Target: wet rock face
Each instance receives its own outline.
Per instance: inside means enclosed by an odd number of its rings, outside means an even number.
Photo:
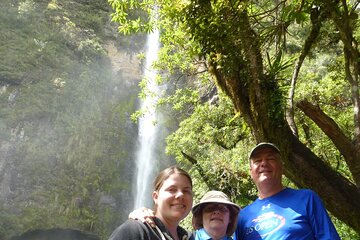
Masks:
[[[57,228],[55,229],[39,230],[35,230],[29,231],[19,236],[13,237],[9,240],[101,240],[98,236],[78,230],[72,229],[61,229]]]

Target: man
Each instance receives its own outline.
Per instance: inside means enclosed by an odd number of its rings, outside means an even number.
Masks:
[[[250,152],[250,170],[251,176],[258,190],[258,199],[243,209],[240,214],[235,235],[236,240],[262,239],[266,240],[293,239],[304,239],[308,240],[317,239],[323,240],[327,239],[336,240],[340,238],[331,220],[318,195],[314,192],[306,189],[298,190],[287,188],[282,185],[282,166],[280,150],[273,143],[260,143]]]

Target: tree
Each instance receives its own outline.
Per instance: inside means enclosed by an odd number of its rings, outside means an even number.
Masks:
[[[359,51],[357,43],[358,1],[317,0],[313,1],[242,1],[216,0],[170,1],[166,0],[152,1],[109,1],[116,10],[113,19],[121,24],[120,30],[124,32],[149,31],[153,27],[158,27],[162,30],[163,48],[162,62],[159,66],[165,68],[170,72],[194,73],[206,69],[212,76],[218,88],[230,98],[237,114],[245,120],[256,142],[269,141],[277,144],[283,153],[285,175],[299,187],[307,187],[315,190],[321,197],[332,214],[360,233],[360,189],[360,131],[358,79],[359,75]],[[349,93],[341,106],[332,104],[330,100],[322,101],[319,92],[313,93],[308,100],[295,93],[302,80],[307,84],[320,80],[315,78],[305,79],[300,74],[306,74],[304,62],[317,55],[316,50],[331,52],[330,47],[320,46],[324,44],[334,46],[339,51],[331,53],[344,65],[336,70],[343,73],[344,91]],[[341,157],[341,161],[347,168],[348,176],[337,170],[332,161],[325,158],[314,147],[315,142],[307,141],[309,136],[301,121],[308,118],[312,120],[311,124],[315,124],[332,144],[332,149],[336,149]],[[341,127],[342,123],[335,121],[340,111],[347,111],[353,109],[352,131]],[[291,49],[299,25],[303,28],[304,36],[298,39],[297,49]],[[127,15],[135,9],[148,13],[136,17]],[[293,69],[288,68],[293,65]]]

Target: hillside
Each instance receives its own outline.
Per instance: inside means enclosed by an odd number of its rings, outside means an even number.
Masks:
[[[133,163],[130,161],[136,140],[133,136],[137,134],[136,124],[130,120],[130,115],[136,110],[137,104],[138,84],[141,79],[141,65],[135,55],[143,50],[145,36],[122,37],[117,32],[117,26],[111,22],[111,10],[106,1],[96,0],[83,1],[3,0],[0,4],[0,56],[0,172],[0,239],[8,239],[29,230],[55,228],[74,228],[93,233],[104,239],[125,218],[131,205],[128,191],[131,186]]]

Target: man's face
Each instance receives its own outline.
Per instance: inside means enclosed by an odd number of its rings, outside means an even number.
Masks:
[[[277,183],[281,183],[282,169],[282,165],[279,153],[274,150],[275,149],[269,148],[264,148],[258,150],[252,157],[250,161],[250,170],[251,176],[256,185],[267,182]]]

